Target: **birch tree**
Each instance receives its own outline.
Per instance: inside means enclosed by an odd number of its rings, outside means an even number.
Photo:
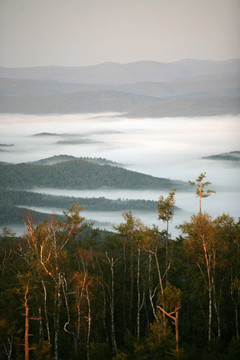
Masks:
[[[204,280],[208,293],[208,341],[211,341],[212,337],[212,314],[213,304],[214,278],[213,268],[214,258],[214,252],[215,230],[214,224],[211,217],[207,214],[202,214],[200,211],[198,215],[193,215],[190,222],[184,222],[184,224],[180,226],[182,233],[186,235],[186,247],[191,254],[192,258],[195,262]]]
[[[204,189],[208,186],[212,184],[211,182],[207,181],[203,181],[206,177],[206,172],[202,173],[201,173],[195,181],[189,181],[189,184],[196,187],[196,194],[199,199],[199,211],[201,214],[202,210],[202,198],[206,198],[208,197],[215,192],[214,190]]]
[[[166,227],[165,246],[165,256],[166,280],[167,282],[167,276],[169,264],[169,248],[168,244],[169,240],[169,224],[173,217],[174,213],[175,197],[176,189],[174,188],[173,190],[169,192],[169,194],[165,200],[163,196],[160,196],[157,207],[158,213],[158,219],[166,223]]]

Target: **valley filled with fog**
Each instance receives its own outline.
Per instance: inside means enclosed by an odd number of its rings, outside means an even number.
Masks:
[[[0,114],[0,161],[14,163],[31,162],[57,155],[64,154],[80,157],[104,158],[116,162],[127,169],[159,177],[187,181],[196,179],[201,172],[206,172],[208,181],[213,182],[210,188],[216,191],[211,197],[203,200],[203,210],[215,217],[225,212],[235,217],[239,217],[240,183],[240,162],[203,159],[202,157],[239,150],[240,126],[240,116],[199,117],[189,118],[155,118],[133,119],[117,113],[99,114],[42,115]],[[80,197],[103,197],[111,199],[147,199],[157,201],[160,195],[167,196],[167,192],[152,190],[112,189],[105,188],[94,190],[72,190],[37,188],[33,191],[47,194]],[[198,201],[193,190],[189,192],[176,192],[176,206],[182,210],[177,210],[169,231],[175,236],[179,233],[174,227],[198,211]],[[98,225],[104,228],[111,229],[112,224],[117,225],[122,221],[121,212],[100,212],[86,211],[82,214],[88,219],[96,220]],[[164,226],[157,220],[157,212],[140,212],[132,212],[137,216],[147,225],[157,224],[161,230]],[[56,214],[61,210],[53,208],[31,208],[34,210]]]

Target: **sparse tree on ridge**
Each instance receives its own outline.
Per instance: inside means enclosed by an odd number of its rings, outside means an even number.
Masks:
[[[201,173],[195,181],[189,181],[189,184],[193,186],[197,185],[196,192],[197,197],[199,197],[199,211],[201,214],[202,210],[202,206],[201,201],[202,203],[202,198],[206,198],[210,196],[213,192],[214,193],[216,192],[213,190],[205,189],[207,186],[212,184],[212,183],[208,181],[204,182],[203,181],[206,177],[206,172],[202,173]]]

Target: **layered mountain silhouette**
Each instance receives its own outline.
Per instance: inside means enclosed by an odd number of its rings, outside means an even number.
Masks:
[[[126,64],[108,63],[93,66],[73,67],[62,67],[56,66],[24,68],[0,68],[0,112],[5,113],[21,113],[34,114],[108,112],[121,112],[133,117],[194,116],[236,114],[240,113],[240,59],[221,61],[184,60],[179,62],[167,63],[144,61]]]

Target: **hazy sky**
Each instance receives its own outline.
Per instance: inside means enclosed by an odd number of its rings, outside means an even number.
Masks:
[[[221,60],[240,57],[240,0],[0,0],[0,65],[12,67],[54,65],[77,66],[96,64],[108,61],[124,63],[141,60],[152,60],[165,62],[176,61],[186,58]]]

